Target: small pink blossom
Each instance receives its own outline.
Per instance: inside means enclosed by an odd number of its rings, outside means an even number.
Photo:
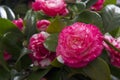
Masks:
[[[62,15],[63,16],[67,15],[69,11],[68,10],[66,7],[67,5],[64,0],[36,0],[33,4],[33,9],[36,11],[41,10],[42,11],[47,15],[53,17],[58,15]]]
[[[111,64],[115,66],[120,68],[120,52],[117,51],[110,46],[104,42],[103,44],[108,52],[109,56],[110,56]],[[110,42],[113,46],[120,50],[120,37],[116,39],[114,38],[109,34],[105,34],[104,38]]]
[[[41,20],[37,21],[37,22],[36,26],[37,24],[37,29],[41,31],[46,31],[46,30],[48,27],[50,23],[50,21],[46,20]]]
[[[59,60],[60,62],[65,64],[71,67],[77,68],[86,66],[87,64],[95,59],[100,55],[103,48],[102,42],[103,40],[103,36],[99,29],[94,25],[90,24],[80,23],[82,22],[77,22],[73,24],[64,28],[60,34],[58,40],[58,45],[56,50],[58,62]]]
[[[50,65],[51,61],[54,59],[55,55],[55,53],[49,51],[45,48],[43,44],[46,39],[49,35],[49,34],[45,32],[41,32],[37,34],[34,34],[30,39],[28,48],[31,50],[30,58],[32,59],[35,66],[39,66],[44,67]]]
[[[6,61],[10,59],[11,59],[12,56],[6,51],[5,50],[3,55],[4,57],[5,62]]]
[[[101,10],[105,1],[106,0],[98,0],[91,8],[92,10],[96,10],[97,11]]]
[[[12,21],[21,31],[23,28],[23,21],[20,17],[18,20],[14,20]]]

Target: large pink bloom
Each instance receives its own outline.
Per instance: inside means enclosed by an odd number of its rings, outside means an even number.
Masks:
[[[98,0],[91,8],[92,10],[96,10],[97,11],[101,10],[105,1],[106,0]]]
[[[34,34],[30,39],[28,48],[31,50],[30,58],[33,60],[35,66],[39,66],[44,67],[50,64],[50,62],[54,59],[55,55],[55,53],[49,51],[45,48],[43,44],[45,40],[48,36],[49,35],[45,32],[41,32],[37,34]]]
[[[66,7],[66,2],[65,4],[64,0],[36,0],[33,4],[33,9],[37,11],[39,10],[43,11],[46,15],[53,17],[57,15],[62,15],[63,16],[67,14],[68,14],[68,9]]]
[[[62,31],[59,36],[57,50],[56,48],[57,57],[58,61],[59,61],[71,67],[77,68],[86,66],[87,64],[95,59],[100,55],[103,48],[102,43],[103,39],[103,35],[102,34],[97,27],[91,24],[87,24],[79,22],[77,22],[72,25],[68,26],[62,30]]]
[[[110,57],[111,63],[113,65],[120,68],[120,52],[119,52],[111,47],[112,46],[107,45],[104,41],[104,45],[106,49],[107,50]],[[120,37],[116,39],[111,36],[112,35],[106,34],[105,34],[104,38],[110,42],[113,46],[120,50]]]
[[[12,21],[21,31],[23,28],[23,21],[20,17],[18,20],[14,20]]]

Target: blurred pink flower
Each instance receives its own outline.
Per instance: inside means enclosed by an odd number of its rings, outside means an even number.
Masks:
[[[33,4],[33,10],[38,11],[39,10],[43,11],[46,15],[53,17],[59,15],[65,16],[66,15],[69,13],[68,9],[66,7],[67,5],[64,0],[36,0]]]
[[[92,10],[96,10],[97,11],[101,10],[105,1],[106,0],[98,0],[91,8]]]
[[[108,52],[109,56],[110,56],[111,64],[115,66],[120,68],[120,52],[117,51],[110,46],[108,45],[104,42],[103,44]],[[109,34],[105,34],[104,38],[110,42],[113,46],[120,50],[120,37],[116,39],[114,38]]]
[[[37,34],[34,34],[30,39],[28,48],[31,50],[30,58],[32,59],[35,66],[39,66],[44,67],[49,65],[54,58],[55,57],[55,53],[49,51],[45,48],[43,44],[45,40],[49,35],[49,34],[45,32],[41,32]]]
[[[5,62],[6,61],[10,59],[11,59],[12,56],[6,51],[5,50],[3,55],[4,57]]]
[[[23,21],[20,17],[18,20],[14,20],[12,21],[21,31],[23,28]]]
[[[60,34],[58,40],[58,45],[56,50],[58,62],[59,60],[60,62],[65,64],[71,67],[77,68],[86,66],[87,64],[95,59],[100,55],[103,48],[102,41],[103,43],[103,36],[99,29],[94,25],[90,24],[80,23],[82,22],[77,22],[72,25],[65,27]]]
[[[37,24],[37,29],[41,31],[46,31],[46,30],[48,27],[50,23],[50,21],[46,20],[42,19],[44,20],[41,20],[37,21],[37,22],[36,26]]]

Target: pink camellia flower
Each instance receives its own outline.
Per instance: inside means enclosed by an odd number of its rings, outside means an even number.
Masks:
[[[92,10],[96,10],[97,11],[101,10],[105,1],[106,0],[98,0],[91,8]]]
[[[63,16],[67,15],[69,11],[68,10],[66,7],[67,5],[64,0],[36,0],[33,4],[33,9],[37,11],[39,10],[43,11],[46,15],[53,17],[57,15],[62,15]]]
[[[108,52],[108,53],[110,57],[111,64],[115,66],[120,68],[120,52],[118,52],[118,51],[114,49],[110,46],[104,42],[103,44]],[[120,37],[116,39],[114,38],[109,34],[105,34],[104,39],[105,37],[105,41],[106,40],[109,42],[115,47],[119,50],[120,50]]]
[[[43,31],[45,31],[48,27],[50,23],[50,21],[46,20],[42,19],[44,20],[41,20],[37,21],[37,25],[36,23],[38,30]]]
[[[14,20],[12,21],[21,31],[23,28],[23,21],[20,17],[18,20]]]
[[[45,32],[41,32],[37,34],[34,34],[30,39],[28,48],[31,50],[30,58],[32,59],[35,66],[39,66],[44,67],[49,65],[54,58],[55,57],[55,53],[49,51],[45,48],[43,44],[46,39],[49,35],[49,34]]]
[[[35,11],[37,11],[41,10],[41,3],[37,0],[36,1],[32,3],[32,9]]]
[[[58,40],[58,45],[56,51],[58,61],[67,65],[74,68],[84,67],[85,66],[90,62],[97,58],[100,55],[103,48],[102,41],[103,43],[103,36],[99,29],[94,25],[90,24],[80,23],[82,22],[77,22],[72,25],[65,27],[60,34]]]
[[[9,58],[10,60],[12,56],[6,51],[5,50],[3,56],[5,61],[9,60]]]

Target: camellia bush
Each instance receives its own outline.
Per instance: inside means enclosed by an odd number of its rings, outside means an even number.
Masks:
[[[8,6],[2,5],[0,7],[0,65],[0,80],[120,80],[120,9],[119,4],[116,4],[117,0],[36,0],[31,3],[31,9],[27,11],[24,17],[19,14],[15,16],[14,12]]]

